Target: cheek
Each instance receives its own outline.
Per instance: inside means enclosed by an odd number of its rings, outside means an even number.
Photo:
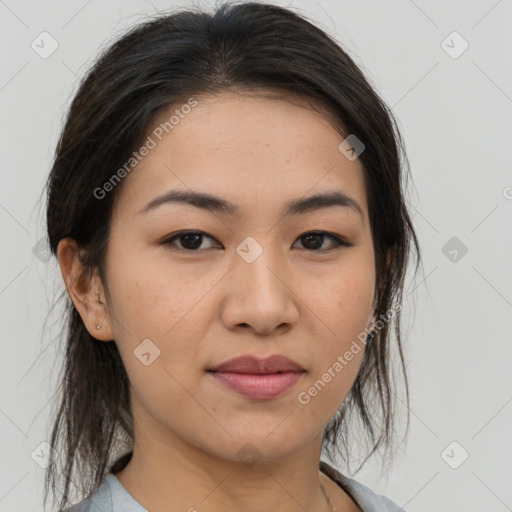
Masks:
[[[374,282],[372,268],[360,263],[344,267],[351,270],[346,272],[341,267],[337,273],[331,270],[325,278],[318,275],[308,281],[312,286],[302,295],[309,311],[307,315],[312,323],[311,331],[315,333],[313,337],[316,341],[314,372],[299,391],[298,401],[305,417],[317,422],[320,417],[329,419],[335,414],[347,396],[360,369],[365,350],[364,335],[371,316],[374,291]]]
[[[301,296],[310,312],[308,316],[317,325],[316,330],[326,331],[323,337],[326,341],[331,341],[336,345],[355,337],[368,326],[372,311],[375,283],[372,269],[363,265],[347,265],[345,269],[341,267],[335,271],[331,270],[323,276],[316,276],[305,281],[306,285],[302,292]]]
[[[112,311],[118,324],[117,334],[122,337],[128,332],[135,338],[153,337],[163,341],[176,330],[183,327],[182,320],[193,318],[196,313],[194,309],[204,295],[208,281],[195,279],[192,265],[188,270],[181,267],[174,268],[160,256],[150,259],[141,252],[140,257],[136,255],[119,258],[117,265],[113,266],[109,277],[112,294],[115,299]]]
[[[197,367],[197,358],[200,347],[196,340],[201,340],[204,336],[203,329],[207,327],[204,305],[201,301],[209,287],[213,286],[215,281],[192,279],[192,270],[176,272],[160,258],[156,258],[149,262],[147,258],[132,257],[120,258],[118,265],[113,267],[110,277],[112,295],[115,299],[112,315],[114,324],[115,338],[134,388],[140,391],[141,396],[155,394],[151,400],[169,400],[169,396],[180,397],[183,391],[178,383],[194,381],[191,371],[200,371]],[[144,362],[150,363],[146,367]]]

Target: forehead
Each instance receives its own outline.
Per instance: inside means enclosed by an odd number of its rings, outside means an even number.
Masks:
[[[225,198],[232,203],[256,207],[272,203],[279,207],[288,200],[331,189],[347,192],[366,210],[366,205],[362,165],[359,159],[350,161],[338,148],[343,139],[332,116],[320,105],[297,95],[269,92],[255,93],[229,92],[195,98],[195,107],[180,108],[192,102],[176,103],[161,111],[148,128],[146,135],[155,145],[124,180],[118,207],[130,209],[134,213],[155,196],[169,189],[208,192]]]

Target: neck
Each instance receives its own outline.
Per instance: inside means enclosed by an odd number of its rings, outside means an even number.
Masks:
[[[320,478],[327,479],[319,470],[321,438],[285,459],[273,460],[259,460],[255,463],[223,459],[190,446],[167,443],[163,446],[145,443],[143,438],[139,444],[135,443],[132,459],[124,469],[115,475],[130,494],[147,509],[153,512],[163,512],[169,510],[169,503],[177,510],[196,511],[207,509],[214,512],[236,509],[252,512],[267,510],[282,512],[294,512],[301,510],[320,512],[331,512],[336,510],[330,502],[328,488],[324,479],[324,486]]]

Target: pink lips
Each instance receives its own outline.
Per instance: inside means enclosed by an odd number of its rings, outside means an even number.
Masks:
[[[212,369],[208,370],[215,380],[230,389],[248,398],[255,399],[270,399],[278,396],[290,389],[306,374],[305,370],[296,362],[282,355],[276,355],[263,359],[252,356],[244,356],[232,359]]]

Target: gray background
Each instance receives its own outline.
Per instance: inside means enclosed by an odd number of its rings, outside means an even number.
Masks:
[[[510,332],[512,305],[511,235],[512,207],[511,137],[512,133],[512,1],[349,1],[273,2],[297,8],[338,39],[361,67],[392,109],[404,135],[414,181],[408,197],[424,256],[424,272],[408,282],[406,313],[406,350],[411,386],[411,423],[408,442],[399,450],[394,471],[380,478],[376,461],[371,461],[355,478],[411,511],[512,511],[512,342]],[[128,27],[157,10],[188,3],[184,1],[26,1],[0,0],[0,37],[3,61],[0,72],[1,145],[0,223],[1,227],[0,306],[3,356],[0,360],[0,512],[41,511],[43,470],[36,461],[42,457],[51,413],[50,399],[55,390],[60,361],[58,334],[61,311],[47,312],[63,286],[56,261],[33,249],[44,233],[44,205],[40,198],[65,113],[80,78],[105,44]],[[50,57],[44,59],[30,47],[44,30],[60,45]],[[470,46],[458,57],[462,41],[449,35],[455,30]],[[461,460],[466,451],[470,456],[456,469]],[[462,256],[461,243],[468,249]]]

